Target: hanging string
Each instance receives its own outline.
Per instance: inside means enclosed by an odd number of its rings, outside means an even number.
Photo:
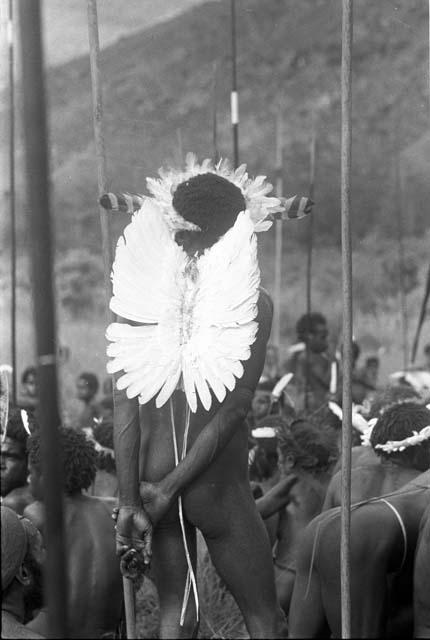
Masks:
[[[196,579],[188,547],[183,514],[182,496],[178,497],[178,506],[180,523],[183,539],[185,553],[188,569],[180,619],[180,626],[184,625],[186,611],[192,586],[196,607],[196,614],[197,622],[199,619],[199,603]],[[172,396],[169,401],[174,451],[175,467],[179,464],[177,440]],[[190,409],[187,402],[186,407],[185,427],[181,457],[181,461],[185,458],[187,450],[189,428],[190,424]]]

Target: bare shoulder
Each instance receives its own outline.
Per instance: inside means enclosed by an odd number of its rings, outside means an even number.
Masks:
[[[43,528],[44,518],[44,510],[42,502],[38,501],[34,501],[27,506],[24,510],[23,515],[27,518],[40,530]]]

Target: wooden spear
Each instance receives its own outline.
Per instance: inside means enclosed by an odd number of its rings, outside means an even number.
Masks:
[[[100,52],[97,7],[97,0],[88,0],[88,23],[90,54],[91,76],[93,107],[93,118],[98,174],[98,182],[99,198],[107,192],[105,146],[103,124],[103,103],[100,70]],[[112,316],[109,309],[111,294],[111,287],[110,274],[112,262],[112,254],[110,236],[110,228],[108,215],[105,209],[99,204],[99,211],[102,236],[102,244],[107,315],[110,322]],[[136,638],[135,601],[135,596],[133,584],[129,578],[123,577],[123,586],[126,620],[127,638],[132,639]]]
[[[234,166],[236,169],[239,165],[239,108],[237,84],[237,58],[236,35],[236,13],[235,0],[231,0],[231,41],[232,63],[232,79],[231,102],[231,116],[233,140],[233,154]]]
[[[217,101],[218,85],[217,79],[218,71],[218,66],[216,62],[214,62],[213,67],[213,75],[212,98],[213,105],[212,112],[212,134],[213,156],[213,162],[217,163],[219,159],[218,140],[217,104],[218,100]]]
[[[41,31],[40,0],[18,3],[20,41],[22,68],[23,110],[26,155],[27,202],[32,214],[28,216],[32,241],[32,279],[35,319],[39,393],[38,419],[40,424],[45,518],[44,533],[47,555],[44,571],[44,585],[46,596],[49,631],[48,638],[67,638],[67,603],[62,496],[62,479],[61,456],[57,429],[60,422],[58,407],[58,398],[56,368],[56,335],[54,297],[52,275],[54,271],[51,244],[51,223],[48,149]]]
[[[88,0],[87,8],[91,75],[92,100],[93,104],[93,123],[95,140],[98,176],[98,186],[99,198],[107,191],[106,174],[106,164],[105,143],[103,123],[103,106],[102,87],[100,73],[100,53],[97,8],[97,0]],[[112,318],[109,309],[111,294],[111,282],[110,277],[112,262],[112,252],[110,230],[110,220],[105,210],[99,206],[100,225],[101,229],[104,272],[104,279],[107,313],[109,322]]]
[[[10,218],[11,240],[11,253],[10,257],[11,263],[11,351],[12,373],[12,401],[15,406],[17,402],[17,352],[16,329],[17,308],[16,307],[16,270],[17,264],[16,253],[16,218],[15,195],[15,98],[14,75],[14,50],[13,17],[13,0],[9,0],[9,13],[7,27],[8,50],[9,64],[9,116],[10,120],[9,143],[9,174],[10,196]]]
[[[405,283],[405,260],[403,218],[403,206],[405,201],[404,194],[404,175],[400,163],[400,154],[397,152],[395,163],[396,201],[397,238],[398,246],[398,263],[399,285],[400,307],[402,334],[403,369],[406,370],[409,364],[408,333],[407,293]]]
[[[275,264],[274,305],[273,328],[273,341],[279,352],[281,340],[281,296],[283,233],[283,220],[278,218],[275,222]],[[281,104],[279,105],[276,118],[276,193],[277,197],[282,197],[283,187],[283,117]]]
[[[342,427],[341,478],[341,549],[340,547],[342,638],[351,638],[350,536],[351,476],[352,412],[352,277],[351,233],[350,216],[352,135],[351,117],[352,111],[352,53],[353,31],[353,0],[342,0],[342,53],[341,76],[341,226],[342,248],[342,284],[343,306],[343,380],[342,403],[343,416]]]
[[[414,338],[412,349],[412,353],[411,360],[412,364],[415,362],[418,346],[419,339],[422,327],[425,319],[427,306],[430,295],[430,263],[429,265],[427,275],[426,285],[423,299],[420,311],[416,332]]]
[[[312,310],[312,302],[311,298],[312,290],[312,269],[313,247],[313,212],[311,211],[308,218],[307,251],[306,282],[306,312],[308,317]],[[309,198],[314,201],[315,181],[316,157],[316,114],[314,109],[312,115],[310,150],[310,164],[309,187]],[[309,378],[310,357],[308,344],[307,340],[306,345],[305,389],[305,393],[304,404],[306,410],[308,407]]]

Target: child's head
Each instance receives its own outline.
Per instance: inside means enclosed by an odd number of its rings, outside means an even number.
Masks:
[[[376,447],[391,441],[400,441],[412,436],[414,431],[418,432],[430,425],[430,411],[426,407],[413,402],[405,402],[390,407],[379,417],[371,433],[370,442],[377,455],[384,459],[391,460],[410,468],[416,469],[423,472],[430,468],[430,439],[424,441],[419,444],[408,447],[401,451],[388,452]]]
[[[66,494],[73,495],[89,488],[94,480],[96,472],[96,461],[97,455],[93,443],[88,440],[83,432],[78,431],[68,428],[59,428],[58,430],[63,477],[63,489]],[[41,500],[43,496],[42,478],[43,473],[40,443],[40,432],[36,432],[29,438],[28,449],[30,480],[30,489],[35,499]]]

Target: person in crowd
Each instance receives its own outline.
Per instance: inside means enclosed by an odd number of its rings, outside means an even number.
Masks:
[[[372,462],[368,460],[366,464],[358,464],[352,469],[351,484],[351,497],[352,503],[391,493],[411,481],[421,473],[430,467],[430,439],[424,440],[415,446],[395,451],[384,448],[387,442],[403,440],[412,436],[415,431],[419,432],[430,425],[430,411],[424,406],[411,402],[391,406],[382,413],[373,428],[370,438],[370,443],[377,458]],[[341,473],[339,470],[333,477],[329,486],[324,504],[324,510],[341,505]]]
[[[425,360],[424,367],[429,373],[430,371],[430,343],[427,343],[424,348],[424,352]]]
[[[279,351],[277,346],[269,343],[267,346],[266,355],[263,371],[259,383],[270,382],[273,387],[280,378],[280,372]]]
[[[315,410],[325,403],[329,392],[331,369],[331,362],[328,352],[328,330],[326,317],[317,311],[301,316],[296,325],[297,340],[303,344],[304,348],[295,352],[290,360],[286,362],[284,366],[285,372],[291,371],[294,375],[293,383],[297,391],[296,410],[306,409]]]
[[[275,574],[278,599],[284,611],[288,613],[295,577],[295,558],[302,533],[307,524],[321,511],[327,487],[331,476],[330,471],[333,456],[338,455],[333,440],[326,431],[322,430],[308,421],[300,418],[289,424],[279,417],[276,430],[278,445],[278,462],[280,473],[280,482],[269,492],[257,501],[257,506],[263,518],[271,517],[276,511],[278,518],[274,554]],[[284,499],[284,505],[278,507],[280,499]],[[286,490],[289,489],[288,500],[286,498]]]
[[[255,314],[255,335],[242,334],[242,342],[247,348],[247,360],[239,356],[241,377],[228,376],[229,390],[221,396],[211,395],[209,409],[198,399],[196,412],[188,410],[191,389],[185,372],[186,395],[174,385],[168,388],[167,403],[159,407],[150,391],[154,384],[154,370],[141,373],[149,397],[140,406],[136,397],[127,397],[125,387],[130,376],[121,370],[122,359],[110,369],[114,372],[118,366],[114,434],[120,504],[117,523],[118,552],[141,551],[146,562],[151,558],[151,540],[153,549],[152,566],[161,604],[160,637],[191,637],[196,631],[196,605],[192,595],[185,607],[184,625],[180,626],[181,612],[189,565],[184,549],[184,537],[188,542],[190,564],[195,567],[195,544],[196,528],[202,532],[215,567],[238,604],[251,637],[277,637],[281,634],[284,616],[277,603],[271,550],[263,522],[258,513],[248,479],[247,429],[245,419],[263,369],[272,316],[272,302],[256,278],[248,282],[251,297],[256,303],[245,308]],[[205,258],[219,256],[219,264],[229,264],[235,269],[237,264],[221,257],[222,246],[228,252],[230,245],[223,245],[248,219],[239,213],[248,208],[244,194],[234,181],[212,172],[195,175],[185,180],[174,172],[168,175],[183,181],[166,191],[173,223],[182,227],[171,239],[182,247],[191,265],[203,265]],[[114,342],[114,335],[143,336],[146,330],[143,324],[136,327],[126,322],[137,302],[130,299],[130,310],[121,306],[120,320],[108,333],[114,345],[110,352],[114,356],[131,343]],[[219,340],[239,327],[239,298],[228,310],[229,327],[217,329]],[[175,466],[172,429],[182,448],[187,424],[188,444],[183,459]],[[114,289],[120,290],[121,260],[128,256],[127,252],[118,251],[114,266]],[[248,240],[244,237],[240,242],[244,257],[256,265],[256,253],[248,251]],[[147,203],[148,210],[154,206],[154,226],[164,214],[157,199]],[[206,369],[216,390],[218,374],[223,381],[226,370],[219,369],[214,376]],[[183,509],[185,534],[181,529],[177,500],[180,495]],[[207,294],[214,293],[213,308],[218,309],[221,302],[212,287]],[[130,239],[138,230],[132,222],[126,233]],[[168,178],[162,178],[160,182],[152,181],[159,193]],[[200,230],[184,230],[184,224],[197,224]],[[206,383],[202,376],[199,392],[204,392]],[[114,296],[113,303],[118,310],[121,301]],[[187,287],[193,288],[191,280],[185,273]],[[139,467],[143,476],[139,489]],[[244,279],[252,271],[242,271]],[[189,422],[183,419],[189,411]],[[178,253],[173,243],[171,252]]]
[[[42,566],[44,559],[44,552],[42,538],[34,525],[28,520],[19,516],[10,508],[2,504],[0,508],[1,516],[1,557],[2,599],[1,638],[40,638],[45,637],[24,626],[34,611],[42,607]]]
[[[90,488],[89,493],[100,498],[109,499],[111,503],[115,504],[118,491],[118,482],[116,472],[115,459],[113,445],[113,420],[105,419],[95,422],[92,428],[85,428],[83,431],[93,443],[97,453],[96,462],[97,469],[95,478]]]
[[[118,560],[115,554],[114,525],[109,507],[100,499],[84,495],[84,490],[88,489],[95,477],[97,456],[93,443],[88,440],[83,432],[72,429],[60,428],[59,433],[62,461],[64,489],[64,521],[67,576],[69,638],[91,638],[112,637],[121,618],[122,587]],[[44,525],[43,491],[41,479],[43,472],[40,448],[40,435],[37,431],[28,441],[30,485],[35,501],[25,509],[25,514],[43,533]],[[47,633],[46,611],[42,610],[28,625],[31,629],[42,635]]]
[[[430,506],[428,506],[421,520],[419,536],[415,558],[414,577],[414,632],[413,636],[416,638],[430,638]]]
[[[98,419],[105,422],[113,422],[114,408],[112,395],[109,395],[102,398],[98,406]]]
[[[365,361],[364,367],[359,370],[360,378],[368,385],[369,389],[375,391],[378,387],[378,379],[380,364],[379,358],[376,356],[368,356]]]
[[[81,428],[91,427],[95,418],[98,418],[99,414],[99,410],[95,400],[99,387],[99,382],[97,377],[94,373],[83,372],[77,379],[76,384],[77,398],[83,403],[83,407],[76,421],[76,428]]]
[[[1,491],[2,503],[16,511],[18,514],[22,514],[26,506],[33,500],[27,480],[28,475],[27,456],[26,447],[28,436],[22,421],[21,411],[15,408],[10,410],[5,434],[2,434],[1,449]],[[33,430],[35,427],[34,419],[30,419]]]
[[[389,637],[413,637],[413,621],[412,612],[414,559],[422,516],[430,503],[430,471],[426,471],[397,491],[383,498],[375,498],[353,506],[351,512],[351,604],[352,618],[351,637],[364,638]],[[302,534],[296,561],[296,577],[289,614],[289,638],[300,638],[341,637],[340,534],[340,508],[334,508],[316,517]]]
[[[24,370],[21,376],[21,392],[18,399],[18,403],[19,407],[27,410],[33,412],[37,409],[38,403],[38,394],[37,371],[33,365]]]

